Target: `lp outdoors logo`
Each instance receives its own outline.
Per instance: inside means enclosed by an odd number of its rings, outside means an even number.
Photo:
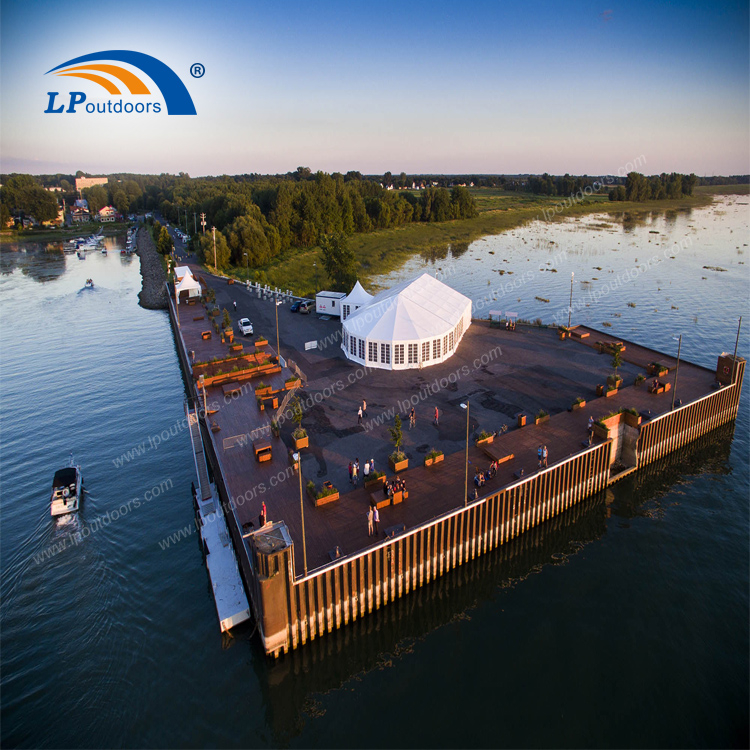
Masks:
[[[88,80],[101,85],[110,95],[121,96],[123,86],[135,97],[152,96],[152,92],[139,76],[118,65],[111,64],[111,61],[125,63],[145,73],[158,88],[164,100],[169,115],[195,115],[196,111],[191,96],[181,80],[172,69],[158,59],[142,53],[125,50],[111,50],[84,55],[70,60],[47,71],[58,76],[74,77]],[[125,102],[121,99],[93,102],[86,102],[86,93],[78,91],[70,91],[67,103],[63,94],[59,106],[55,101],[61,92],[48,92],[49,101],[44,113],[78,113],[76,108],[80,106],[81,112],[102,114],[107,113],[160,113],[162,108],[161,102],[145,101]],[[204,68],[196,63],[194,67]]]

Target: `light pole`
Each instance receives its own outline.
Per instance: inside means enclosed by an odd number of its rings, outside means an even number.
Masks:
[[[734,378],[736,362],[738,344],[739,338],[742,319],[741,315],[738,320],[738,327],[736,340],[733,359],[732,369],[731,376],[730,385],[734,385]]]
[[[466,410],[467,417],[466,424],[466,435],[465,458],[465,489],[464,506],[467,507],[468,503],[468,469],[469,461],[468,457],[469,437],[469,425],[470,403],[468,398],[466,402],[459,405]]]
[[[246,272],[249,280],[249,260],[248,253],[243,253],[243,254],[246,259]]]
[[[671,409],[674,410],[676,391],[677,382],[679,367],[680,356],[681,346],[681,339],[682,337],[680,333],[679,337],[673,337],[674,340],[678,340],[678,347],[677,362],[675,371],[675,375],[673,387],[673,395],[672,400]]]
[[[213,240],[214,259],[215,261],[215,272],[219,271],[218,270],[217,266],[216,251],[216,233],[215,235],[216,230],[215,226],[212,226]]]
[[[275,300],[276,329],[277,346],[276,350],[278,359],[279,359],[279,365],[281,360],[279,348],[279,335],[278,312],[278,307],[282,302],[278,300]]]
[[[571,324],[572,304],[573,288],[574,276],[574,272],[571,272],[571,276],[570,297],[569,305],[568,330]]]
[[[200,214],[201,217],[202,233],[205,234],[206,223],[205,218],[206,220],[206,216],[205,212]]]
[[[197,215],[195,211],[194,214],[194,233],[197,234]]]
[[[293,456],[293,460],[296,460],[298,469],[299,479],[300,505],[301,515],[302,533],[303,555],[304,574],[307,575],[308,570],[307,566],[306,545],[306,540],[304,514],[304,504],[302,486],[301,459],[301,452],[297,451]]]

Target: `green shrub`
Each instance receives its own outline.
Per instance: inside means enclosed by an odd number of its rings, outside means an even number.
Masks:
[[[492,436],[491,433],[488,432],[484,430],[482,430],[478,436],[477,440],[482,440],[488,438]]]
[[[434,459],[444,454],[443,453],[443,452],[434,448],[431,449],[431,450],[426,456],[427,459]]]
[[[537,413],[535,418],[540,419],[544,417],[548,416],[548,412],[543,409],[540,409]]]

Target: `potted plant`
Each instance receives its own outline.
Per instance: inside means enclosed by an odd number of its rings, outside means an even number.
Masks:
[[[325,482],[320,490],[317,489],[312,481],[308,481],[306,487],[309,495],[316,506],[319,506],[339,499],[339,491],[329,482]]]
[[[634,386],[640,388],[646,380],[645,376],[641,373],[640,373],[635,377],[634,382]]]
[[[537,412],[535,419],[535,425],[540,424],[549,420],[549,413],[542,409]]]
[[[231,343],[230,346],[230,352],[235,353],[240,352],[243,350],[243,346],[241,342],[237,342],[235,343]]]
[[[613,385],[609,384],[608,384],[605,391],[604,392],[604,397],[610,397],[616,395],[618,391],[618,388]]]
[[[570,329],[566,326],[558,326],[558,335],[560,340],[564,340],[570,337]]]
[[[642,419],[638,411],[634,408],[630,408],[628,409],[623,409],[622,412],[625,423],[626,424],[631,427],[636,428],[641,424]]]
[[[285,380],[285,390],[291,390],[301,385],[301,380],[298,376],[293,375]]]
[[[647,368],[647,371],[650,376],[655,376],[660,378],[665,377],[668,373],[668,368],[662,364],[658,362],[650,362]]]
[[[494,435],[484,430],[483,430],[478,436],[476,440],[476,444],[477,446],[481,444],[488,444],[494,441]]]
[[[612,357],[611,364],[614,369],[614,374],[607,377],[607,383],[615,388],[618,388],[622,382],[622,378],[617,372],[622,363],[621,350],[622,352],[622,345],[618,343],[613,343],[609,348],[612,353]]]
[[[309,446],[309,439],[305,430],[301,427],[301,423],[303,415],[301,404],[297,398],[292,404],[292,416],[293,420],[297,426],[293,433],[293,437],[296,449],[300,449]]]
[[[262,381],[261,381],[254,390],[256,397],[259,397],[270,394],[272,390],[272,387],[267,385]]]
[[[572,404],[571,410],[574,411],[583,409],[586,405],[586,401],[581,397],[577,397]]]
[[[442,451],[433,448],[425,457],[424,464],[427,467],[435,464],[440,462],[444,460],[444,455]]]
[[[408,459],[405,454],[401,451],[401,446],[403,438],[400,415],[396,415],[394,419],[394,427],[388,429],[389,430],[395,451],[389,457],[389,464],[395,473],[408,468]]]
[[[385,472],[378,471],[374,471],[368,475],[364,483],[365,488],[381,486],[385,483],[386,476]]]
[[[280,434],[280,430],[279,425],[276,419],[272,419],[270,423],[271,430],[274,436],[274,437],[278,438]]]
[[[268,345],[268,341],[266,337],[262,336],[259,336],[254,342],[257,349],[259,349],[263,347],[264,346]]]

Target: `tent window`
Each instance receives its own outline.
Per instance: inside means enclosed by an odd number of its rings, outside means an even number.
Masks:
[[[454,347],[454,333],[455,332],[451,331],[448,336],[449,341],[448,342],[448,351],[452,351]]]
[[[418,363],[418,344],[414,343],[414,344],[409,343],[408,346],[408,364],[414,364]]]
[[[378,346],[376,342],[368,342],[368,360],[371,362],[378,362],[377,355],[377,348]]]
[[[381,344],[381,362],[385,364],[390,364],[390,344]]]
[[[440,359],[441,355],[441,342],[439,338],[433,340],[433,359]]]
[[[431,342],[427,341],[422,343],[422,361],[429,361],[430,357],[430,343]]]
[[[447,335],[443,337],[443,348],[444,354],[446,354],[450,351],[448,347],[448,337]]]
[[[359,358],[362,360],[366,359],[365,358],[365,340],[363,339],[359,339],[358,354]]]
[[[349,316],[350,312],[350,306],[348,305],[343,305],[343,318],[344,320]]]
[[[404,364],[404,344],[398,344],[394,346],[394,365]]]
[[[352,355],[356,355],[356,344],[357,340],[356,337],[352,336],[350,338],[350,352]]]

